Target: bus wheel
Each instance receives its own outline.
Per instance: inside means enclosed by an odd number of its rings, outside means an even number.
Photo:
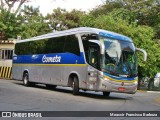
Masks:
[[[77,77],[75,76],[73,79],[73,95],[78,95],[79,91],[79,82]]]
[[[110,92],[103,92],[103,96],[104,96],[108,97],[110,94]]]
[[[24,73],[23,78],[23,83],[25,86],[29,86],[30,84],[29,80],[29,76],[28,73]]]

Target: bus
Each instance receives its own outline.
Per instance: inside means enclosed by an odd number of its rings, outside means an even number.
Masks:
[[[97,92],[98,91],[103,92],[103,96],[109,96],[111,92],[116,92],[133,94],[137,91],[138,77],[138,59],[135,51],[139,51],[143,53],[145,62],[147,58],[147,54],[145,50],[135,47],[133,41],[129,38],[123,35],[102,29],[86,27],[80,27],[68,30],[60,31],[42,35],[28,39],[22,40],[16,42],[15,47],[13,58],[12,77],[17,80],[23,80],[23,85],[28,86],[37,84],[44,84],[48,87],[54,88],[57,86],[71,87],[73,90],[73,95],[77,95],[79,92],[79,90],[88,90]]]

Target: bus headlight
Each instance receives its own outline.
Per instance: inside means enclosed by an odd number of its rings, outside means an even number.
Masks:
[[[99,70],[98,75],[100,78],[104,78],[104,76],[103,72],[100,71]]]
[[[134,84],[138,84],[138,83],[137,79],[134,83]]]

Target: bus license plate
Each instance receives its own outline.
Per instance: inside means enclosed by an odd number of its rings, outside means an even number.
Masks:
[[[120,91],[124,91],[127,90],[123,87],[119,87],[118,90]]]

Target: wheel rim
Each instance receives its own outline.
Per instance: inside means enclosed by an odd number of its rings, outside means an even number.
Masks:
[[[75,84],[73,80],[73,84],[72,82],[73,90],[75,88]]]
[[[25,75],[24,79],[24,83],[26,86],[27,82],[27,77]]]

